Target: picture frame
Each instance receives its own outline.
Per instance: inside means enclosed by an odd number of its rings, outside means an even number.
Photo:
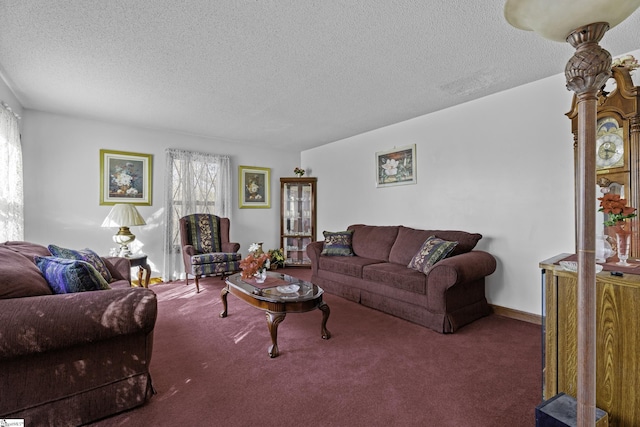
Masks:
[[[416,145],[414,144],[375,153],[376,169],[376,188],[387,187],[417,183],[416,154]]]
[[[111,205],[123,203],[129,203],[144,206],[152,206],[152,155],[146,154],[100,149],[100,205]]]
[[[239,208],[270,208],[271,191],[270,190],[270,168],[249,166],[238,166],[239,198]]]

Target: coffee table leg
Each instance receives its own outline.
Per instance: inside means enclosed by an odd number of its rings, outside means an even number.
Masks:
[[[224,319],[227,315],[227,295],[229,291],[228,289],[228,285],[221,289],[221,298],[223,306],[223,310],[219,316]]]
[[[269,331],[271,336],[272,344],[269,348],[268,352],[270,357],[273,358],[277,357],[279,354],[277,343],[277,332],[278,326],[284,319],[287,313],[274,313],[267,311],[266,314]]]
[[[323,313],[322,326],[322,338],[325,339],[329,339],[331,336],[331,334],[326,327],[327,322],[330,314],[330,309],[328,305],[324,302],[321,302],[318,307]]]

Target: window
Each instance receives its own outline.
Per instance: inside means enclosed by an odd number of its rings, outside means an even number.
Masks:
[[[22,155],[18,118],[4,102],[0,102],[0,242],[10,240],[24,240],[24,207],[23,184]]]
[[[164,263],[163,280],[168,281],[181,277],[184,272],[180,247],[179,226],[178,222],[180,218],[188,214],[197,213],[208,213],[229,218],[231,198],[229,157],[225,156],[201,153],[172,149],[167,149],[165,196],[166,220],[164,254]]]

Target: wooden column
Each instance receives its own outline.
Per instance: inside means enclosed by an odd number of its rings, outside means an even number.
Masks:
[[[634,92],[635,115],[629,118],[629,149],[630,189],[628,197],[629,201],[628,206],[636,207],[640,207],[640,118],[638,109],[637,87],[633,86]],[[638,218],[634,218],[631,223],[633,232],[631,246],[631,256],[635,258],[640,257],[640,222]]]
[[[578,182],[577,207],[577,248],[579,268],[578,273],[578,375],[577,406],[578,427],[595,426],[596,379],[595,374],[596,349],[595,342],[596,332],[595,247],[595,192],[596,188],[595,151],[598,91],[603,87],[611,74],[611,55],[597,44],[610,26],[606,23],[595,23],[575,29],[566,40],[577,50],[565,68],[568,89],[576,92],[578,107],[578,163],[577,178]]]

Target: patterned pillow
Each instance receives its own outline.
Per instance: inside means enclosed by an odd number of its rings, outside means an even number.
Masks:
[[[354,254],[352,247],[352,238],[353,230],[348,231],[332,232],[324,231],[323,234],[325,238],[323,248],[321,255],[336,256],[353,256]]]
[[[427,274],[434,264],[448,256],[458,244],[458,242],[452,242],[441,239],[431,235],[422,245],[418,252],[414,256],[408,265],[408,267]]]
[[[106,265],[100,256],[93,251],[87,248],[80,250],[76,250],[64,248],[52,244],[47,247],[54,257],[63,258],[73,260],[79,260],[87,262],[93,266],[104,278],[109,283],[113,281],[112,276]]]
[[[36,264],[43,274],[47,282],[55,294],[62,294],[97,290],[110,289],[109,285],[103,277],[92,265],[87,262],[79,260],[74,260],[52,257],[44,257],[36,256],[34,259]]]

